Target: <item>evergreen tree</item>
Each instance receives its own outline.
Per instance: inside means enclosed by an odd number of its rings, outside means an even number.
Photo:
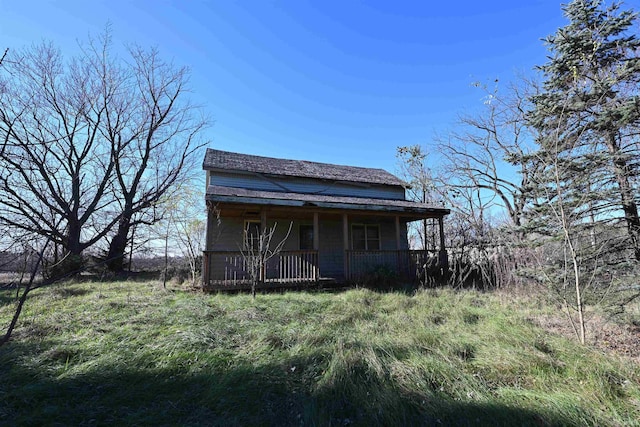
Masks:
[[[569,24],[545,39],[550,53],[547,63],[539,68],[544,76],[542,90],[531,98],[533,107],[528,116],[538,147],[532,159],[537,165],[531,187],[533,202],[527,223],[543,243],[537,250],[541,276],[559,298],[581,341],[585,342],[586,306],[597,304],[609,308],[624,304],[622,293],[612,291],[624,289],[614,285],[628,276],[632,277],[640,259],[640,221],[637,204],[640,151],[638,127],[640,123],[640,41],[634,31],[638,15],[616,3],[608,6],[601,0],[574,0],[562,8]]]
[[[536,210],[538,230],[557,234],[562,227],[553,227],[559,222],[546,220],[551,216],[557,217],[560,202],[564,215],[564,223],[581,236],[588,230],[594,247],[596,232],[602,233],[603,227],[619,224],[624,224],[625,247],[631,249],[636,260],[640,260],[640,220],[637,207],[639,162],[638,126],[640,122],[640,41],[633,31],[638,15],[631,10],[622,10],[619,4],[605,5],[602,0],[575,0],[562,8],[570,23],[545,40],[550,52],[548,63],[540,67],[544,78],[543,91],[532,98],[533,108],[529,116],[530,123],[538,133],[539,152],[535,155],[542,164],[535,189],[538,202]]]

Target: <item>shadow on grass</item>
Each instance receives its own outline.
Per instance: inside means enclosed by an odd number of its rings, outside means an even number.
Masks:
[[[0,290],[0,306],[2,306],[16,303],[17,299],[16,294],[16,290],[17,289],[14,288],[10,289],[4,289]]]
[[[103,283],[115,283],[125,281],[146,283],[152,281],[162,281],[162,271],[124,271],[119,273],[101,272],[85,272],[73,279],[78,283],[94,283],[98,284]]]
[[[125,363],[118,366],[97,366],[85,373],[65,374],[64,367],[72,367],[74,360],[58,360],[57,373],[52,374],[53,357],[66,357],[41,351],[47,344],[29,345],[14,342],[0,349],[0,425],[205,425],[209,426],[258,425],[288,426],[293,425],[338,426],[413,425],[428,426],[571,425],[571,421],[556,413],[538,413],[497,404],[458,401],[432,391],[422,393],[401,391],[391,383],[382,381],[357,368],[337,376],[329,383],[319,380],[325,367],[317,365],[321,355],[287,360],[281,364],[246,364],[225,369],[220,367],[228,363],[213,356],[206,363],[198,362],[198,373],[186,361],[168,368],[136,369],[135,363]],[[20,360],[46,360],[47,366],[27,367]]]

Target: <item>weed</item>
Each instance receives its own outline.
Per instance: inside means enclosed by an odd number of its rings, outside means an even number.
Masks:
[[[380,293],[362,288],[339,293],[304,293],[261,294],[253,301],[249,295],[208,295],[182,291],[166,292],[151,282],[75,283],[34,291],[11,343],[0,348],[0,424],[23,425],[139,424],[144,425],[613,425],[630,425],[640,418],[640,368],[549,333],[527,319],[537,317],[532,308],[522,314],[512,308],[515,301],[487,293],[448,290]],[[0,304],[0,321],[6,323],[11,318],[13,303]]]

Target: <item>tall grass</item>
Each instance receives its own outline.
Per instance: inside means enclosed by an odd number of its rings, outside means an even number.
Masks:
[[[635,425],[640,417],[640,367],[612,358],[540,329],[494,295],[471,292],[425,291],[413,295],[355,290],[339,293],[292,293],[260,295],[253,301],[249,295],[210,295],[173,290],[167,291],[149,282],[65,284],[33,292],[12,342],[0,349],[0,424],[41,425],[356,425]],[[0,321],[7,323],[13,306],[1,294]]]

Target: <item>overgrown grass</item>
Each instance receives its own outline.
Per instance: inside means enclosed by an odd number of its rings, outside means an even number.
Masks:
[[[41,425],[403,425],[635,425],[640,418],[640,368],[547,333],[492,295],[444,290],[419,292],[414,295],[356,290],[340,293],[294,293],[259,295],[254,302],[249,295],[214,295],[164,290],[152,283],[107,283],[63,284],[33,292],[12,341],[0,349],[0,424]],[[7,325],[14,306],[5,302],[0,309],[1,325]]]

